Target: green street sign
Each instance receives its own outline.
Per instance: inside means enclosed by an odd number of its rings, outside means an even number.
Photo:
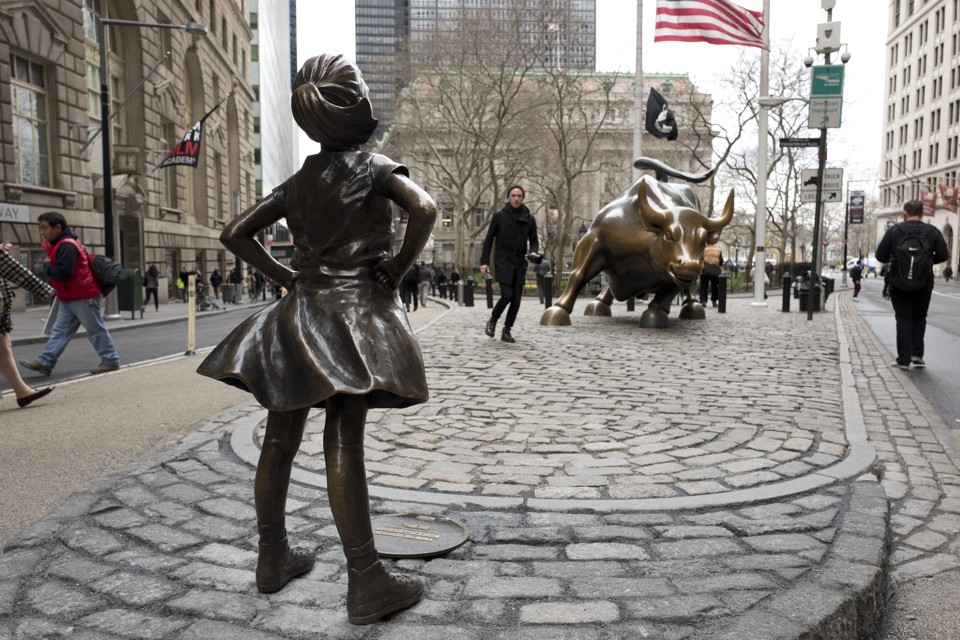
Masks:
[[[813,67],[811,87],[811,97],[841,96],[843,92],[843,83],[844,69],[843,65],[822,65]]]

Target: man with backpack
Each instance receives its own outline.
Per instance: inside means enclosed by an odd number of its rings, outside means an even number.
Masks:
[[[889,227],[877,248],[876,257],[878,261],[889,264],[890,297],[894,308],[897,328],[897,359],[894,365],[906,370],[912,365],[919,368],[926,366],[923,359],[926,319],[934,282],[933,265],[944,262],[948,259],[948,250],[942,233],[935,226],[922,222],[923,206],[920,200],[911,200],[903,206],[904,222]]]
[[[50,375],[60,356],[81,325],[86,329],[87,336],[102,361],[89,372],[93,375],[119,369],[119,358],[112,338],[105,325],[101,309],[102,292],[94,278],[91,260],[60,212],[49,211],[40,215],[38,219],[40,233],[47,256],[44,262],[43,269],[56,293],[59,304],[58,314],[45,347],[37,360],[21,360],[20,365],[46,376]]]

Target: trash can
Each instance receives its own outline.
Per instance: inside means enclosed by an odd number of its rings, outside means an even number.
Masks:
[[[122,312],[130,311],[132,320],[136,311],[142,314],[143,300],[143,291],[142,276],[139,269],[121,269],[120,277],[116,289],[117,293],[118,311]]]
[[[835,279],[830,277],[822,276],[821,279],[824,289],[823,294],[823,298],[824,306],[829,296],[835,291]]]
[[[798,284],[799,300],[799,311],[804,312],[808,312],[809,302],[809,283],[804,281]],[[814,304],[813,311],[818,313],[821,309],[821,303],[822,289],[819,283],[814,283]]]
[[[236,300],[236,288],[234,284],[230,283],[223,283],[221,286],[222,301],[225,303],[234,303]]]

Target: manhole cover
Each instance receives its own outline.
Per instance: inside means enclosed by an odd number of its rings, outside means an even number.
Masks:
[[[470,533],[464,525],[450,518],[440,515],[409,513],[405,514],[380,516],[372,519],[376,547],[381,556],[392,558],[422,558],[442,555],[464,544]]]

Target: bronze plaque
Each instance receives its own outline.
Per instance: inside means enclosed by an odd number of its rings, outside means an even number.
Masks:
[[[392,558],[424,558],[442,555],[464,544],[470,533],[464,525],[443,515],[407,513],[380,516],[372,519],[376,547],[380,556]]]

